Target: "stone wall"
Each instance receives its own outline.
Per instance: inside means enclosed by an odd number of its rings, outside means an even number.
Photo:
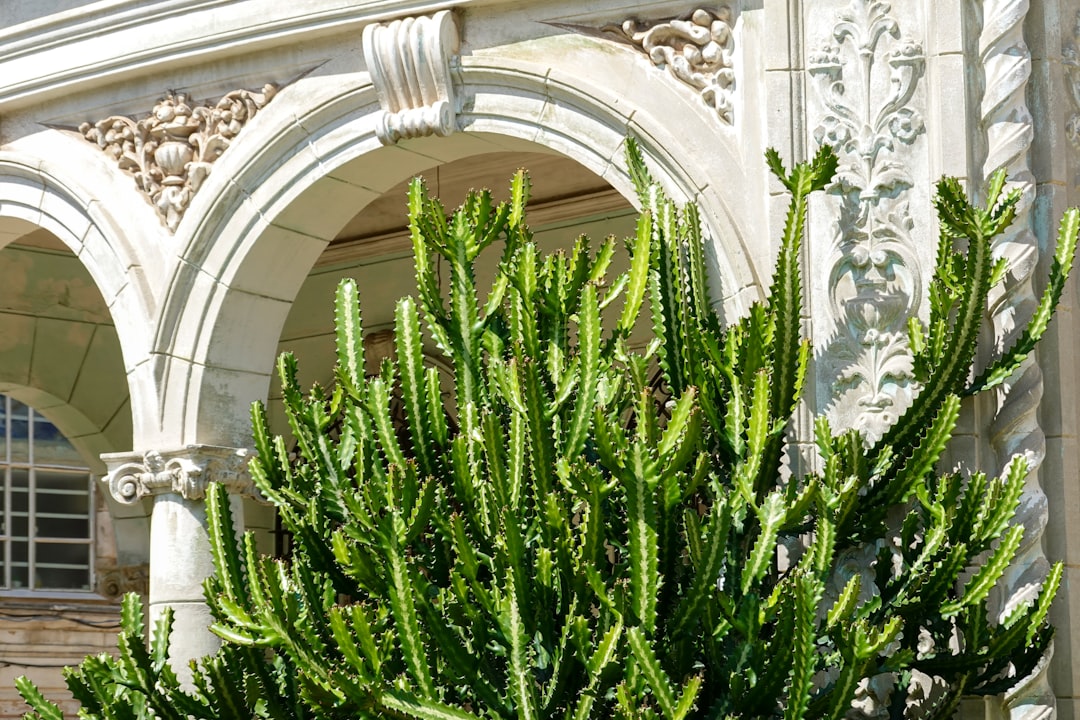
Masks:
[[[117,629],[119,625],[119,607],[111,603],[46,603],[8,600],[0,603],[0,718],[21,718],[28,709],[14,688],[14,679],[25,674],[36,682],[46,696],[60,704],[67,716],[73,716],[78,706],[70,697],[61,674],[63,665],[76,664],[86,656],[115,652]]]

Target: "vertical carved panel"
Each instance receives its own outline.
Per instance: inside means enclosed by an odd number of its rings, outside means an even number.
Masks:
[[[1003,290],[991,298],[990,314],[996,342],[1001,348],[1012,345],[1037,305],[1032,276],[1038,260],[1039,242],[1032,229],[1031,209],[1036,195],[1035,179],[1028,162],[1035,129],[1025,96],[1033,62],[1022,29],[1030,7],[1029,0],[981,0],[982,15],[978,41],[978,60],[985,80],[979,120],[986,142],[986,156],[982,166],[984,178],[1000,167],[1006,168],[1009,187],[1023,193],[1015,223],[994,245],[995,255],[1009,259],[1010,269]],[[1002,618],[1014,607],[1029,601],[1045,579],[1049,566],[1041,545],[1048,517],[1047,499],[1038,483],[1037,471],[1045,456],[1046,442],[1036,413],[1043,394],[1043,377],[1034,357],[1030,357],[995,396],[995,411],[990,430],[990,441],[997,457],[999,473],[1018,455],[1025,455],[1031,469],[1015,520],[1024,526],[1023,544],[1003,579],[1004,595],[999,614]],[[1053,648],[1029,677],[1021,680],[1006,696],[1006,707],[1012,718],[1042,718],[1054,715],[1056,703],[1045,672]]]
[[[876,440],[911,400],[914,379],[906,339],[906,318],[915,311],[921,298],[923,270],[912,236],[911,191],[916,182],[908,162],[910,148],[924,132],[923,118],[911,102],[926,64],[921,44],[905,39],[888,3],[877,0],[852,0],[839,14],[828,40],[810,55],[809,69],[825,112],[814,132],[816,142],[832,144],[842,158],[837,179],[830,190],[829,215],[838,219],[831,226],[832,244],[826,261],[828,313],[831,326],[827,346],[818,362],[818,378],[831,401],[828,412],[837,427],[857,427]]]

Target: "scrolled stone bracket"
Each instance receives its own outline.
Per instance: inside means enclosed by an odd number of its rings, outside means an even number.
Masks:
[[[382,112],[377,124],[376,133],[383,145],[392,145],[403,139],[432,135],[447,136],[456,129],[456,103],[450,67],[460,48],[459,29],[451,11],[445,10],[429,16],[408,17],[365,26],[362,37],[362,46],[367,68],[378,96]]]
[[[129,505],[134,504],[149,496],[169,493],[178,495],[188,500],[199,500],[205,497],[207,486],[212,482],[222,483],[232,493],[259,499],[260,497],[247,469],[248,449],[203,445],[192,445],[181,449],[165,451],[150,450],[142,454],[116,453],[101,456],[109,469],[107,480],[110,493],[117,502]]]

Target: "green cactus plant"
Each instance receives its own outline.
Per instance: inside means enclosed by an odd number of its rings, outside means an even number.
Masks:
[[[927,324],[911,319],[911,341],[922,390],[894,427],[870,447],[855,430],[836,434],[822,417],[815,424],[819,472],[785,470],[790,419],[799,401],[812,348],[800,333],[802,287],[798,263],[808,196],[831,182],[837,159],[828,149],[788,171],[771,151],[767,163],[792,195],[769,299],[726,328],[710,306],[698,216],[665,197],[631,141],[628,160],[643,207],[635,237],[628,239],[629,270],[611,278],[612,239],[593,251],[583,238],[568,252],[541,256],[523,219],[529,184],[519,173],[506,204],[476,192],[451,216],[415,181],[408,195],[418,297],[401,299],[395,314],[396,353],[373,379],[365,376],[357,287],[345,280],[336,293],[337,383],[331,391],[301,392],[291,355],[277,365],[297,459],[281,436],[271,437],[263,407],[255,406],[253,478],[295,539],[291,559],[260,558],[250,534],[237,546],[224,488],[213,486],[208,498],[216,573],[205,586],[223,648],[195,667],[195,689],[183,690],[165,662],[166,614],[145,651],[138,601],[126,599],[119,659],[91,658],[67,675],[87,718],[490,718],[843,718],[863,683],[884,680],[893,717],[950,718],[962,694],[996,694],[1034,667],[1052,637],[1045,616],[1062,574],[1055,565],[1036,600],[995,622],[986,601],[1019,546],[1022,528],[1011,525],[1027,469],[1019,457],[1002,478],[935,470],[959,417],[960,399],[1004,380],[1043,335],[1071,268],[1080,218],[1073,210],[1063,220],[1048,290],[1022,340],[969,382],[988,293],[1004,274],[989,242],[1011,223],[1018,196],[1004,192],[1004,174],[992,178],[987,209],[970,204],[956,181],[940,182],[936,202],[942,229]],[[453,369],[453,419],[445,407],[439,375],[421,362],[424,342],[439,348]],[[477,256],[496,241],[502,244],[497,279],[481,298],[472,271]],[[655,338],[644,351],[627,344],[647,299]],[[38,719],[59,720],[60,712],[23,679],[19,686]],[[839,565],[853,551],[868,556],[866,571],[845,579]],[[433,258],[449,269],[449,292],[441,293]],[[937,684],[921,703],[912,702],[921,677]],[[658,366],[670,398],[657,398],[651,368]],[[407,425],[395,428],[390,410],[397,397]]]

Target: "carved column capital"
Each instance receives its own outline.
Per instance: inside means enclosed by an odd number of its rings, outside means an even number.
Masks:
[[[374,23],[363,28],[362,43],[365,60],[383,112],[376,129],[380,142],[391,146],[401,139],[432,135],[447,136],[456,129],[456,112],[454,90],[450,72],[450,59],[458,54],[460,43],[458,27],[451,11],[443,10],[432,15],[397,19],[387,23]]]
[[[108,467],[108,486],[113,497],[120,503],[133,504],[148,496],[166,493],[175,493],[188,500],[203,499],[209,482],[220,482],[232,493],[254,497],[258,495],[247,469],[248,449],[201,445],[192,445],[176,450],[161,451],[151,450],[142,454],[130,453],[104,454],[102,458]]]

